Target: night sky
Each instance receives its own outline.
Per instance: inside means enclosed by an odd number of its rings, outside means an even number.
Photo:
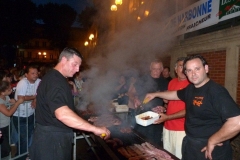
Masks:
[[[79,13],[88,5],[89,5],[89,4],[88,0],[32,0],[32,2],[38,5],[41,4],[50,3],[50,2],[52,3],[67,4],[72,7]]]

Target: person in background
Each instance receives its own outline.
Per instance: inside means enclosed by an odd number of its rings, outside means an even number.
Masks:
[[[78,94],[75,96],[74,97],[74,102],[75,106],[79,107],[81,104],[81,96],[84,83],[85,82],[83,78],[83,73],[79,71],[80,72],[76,72],[73,78],[74,79],[74,83],[75,83]]]
[[[129,85],[128,87],[127,80],[126,76],[122,75],[120,75],[118,83],[116,87],[115,88],[115,93],[114,100],[116,97],[119,105],[126,104],[128,103],[128,96],[126,95],[128,91]]]
[[[78,92],[80,93],[83,87],[84,80],[82,76],[83,73],[81,72],[76,72],[74,76],[74,81],[76,85]]]
[[[67,78],[67,80],[70,86],[72,91],[72,95],[75,96],[79,95],[78,94],[78,91],[75,83],[73,78],[71,77],[72,78]]]
[[[20,148],[20,153],[17,154],[22,154],[28,151],[28,147],[31,145],[33,129],[34,129],[34,115],[36,104],[34,103],[36,98],[36,91],[41,80],[38,77],[38,71],[37,67],[33,65],[30,65],[26,67],[25,78],[19,81],[16,87],[15,96],[16,101],[20,98],[24,98],[24,103],[20,104],[19,108],[17,110],[13,115],[13,123],[16,130],[20,137],[20,141],[17,142],[17,148],[21,147]],[[26,159],[26,157],[21,157],[22,159]]]
[[[0,81],[7,80],[7,74],[4,70],[0,70]]]
[[[172,79],[172,77],[170,75],[170,67],[164,67],[163,71],[162,72],[163,77],[169,81],[169,83]]]
[[[12,93],[8,96],[11,98],[14,98],[17,84],[19,81],[25,77],[25,72],[22,68],[21,70],[15,70],[13,71],[14,75],[14,76],[13,80],[14,79],[11,84],[12,89]],[[14,126],[13,121],[12,119],[11,122],[11,139],[10,137],[11,143],[11,157],[14,157],[15,156],[17,152],[17,148],[16,145],[18,141],[18,134]]]
[[[163,108],[163,99],[161,98],[156,98],[150,103],[146,104],[142,104],[143,100],[147,93],[151,92],[166,91],[168,86],[168,81],[164,78],[161,75],[161,74],[163,70],[163,65],[161,61],[159,60],[156,60],[152,61],[149,68],[150,70],[150,74],[144,75],[141,79],[140,77],[134,85],[136,90],[135,104],[136,110],[136,114],[139,114],[147,111],[151,111],[152,109],[156,107]],[[152,143],[159,146],[162,146],[162,136],[163,124],[150,125],[145,127],[138,125],[138,124],[134,126],[134,129],[142,135]]]
[[[163,136],[163,145],[164,149],[165,149],[180,159],[182,158],[181,149],[182,145],[182,141],[186,134],[185,133],[184,127],[185,119],[185,104],[183,101],[177,100],[171,100],[166,103],[168,103],[167,110],[166,114],[159,112],[160,117],[159,119],[155,121],[155,124],[163,123],[164,121]],[[175,73],[176,71],[177,78],[172,79],[169,83],[168,87],[168,91],[179,90],[180,90],[186,87],[189,83],[186,76],[182,71],[183,71],[183,64],[185,57],[181,57],[179,58],[178,58],[175,64]]]
[[[200,55],[192,55],[185,58],[183,66],[184,66],[183,70],[191,84],[190,84],[185,88],[181,90],[152,93],[147,94],[145,98],[146,101],[150,101],[156,97],[159,97],[170,100],[181,100],[185,102],[186,106],[186,116],[185,127],[186,135],[183,140],[182,147],[182,160],[206,159],[215,160],[232,160],[232,149],[229,140],[240,132],[240,110],[238,106],[225,88],[211,80],[208,76],[209,67],[205,59]]]
[[[10,83],[7,81],[0,81],[0,129],[2,132],[3,137],[1,139],[1,158],[6,157],[8,156],[11,150],[10,147],[9,138],[9,134],[10,116],[15,112],[17,108],[24,100],[23,98],[18,99],[18,100],[16,103],[14,99],[10,99],[9,95],[11,94],[12,90]]]
[[[131,123],[131,127],[135,126],[136,121],[135,118],[136,112],[135,103],[134,105],[137,93],[135,87],[136,86],[134,86],[137,81],[137,77],[134,73],[130,76],[129,81],[129,88],[127,93],[128,99],[128,104],[127,104],[129,108],[128,117],[129,118]]]
[[[106,139],[110,137],[110,132],[107,128],[103,127],[97,127],[89,123],[77,115],[75,112],[74,102],[69,84],[66,80],[66,77],[73,77],[74,74],[79,71],[82,60],[82,55],[76,49],[67,47],[61,52],[59,57],[58,64],[50,71],[44,76],[38,88],[37,95],[36,120],[36,125],[33,137],[33,142],[30,148],[30,159],[35,160],[71,160],[72,154],[73,130],[74,129],[91,132],[100,137]]]

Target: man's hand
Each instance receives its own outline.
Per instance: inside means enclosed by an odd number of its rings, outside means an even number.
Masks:
[[[137,99],[139,98],[135,96],[134,99],[134,107],[137,108],[142,105],[141,104],[141,103],[139,99]]]
[[[204,147],[201,151],[202,152],[206,151],[205,152],[205,156],[206,160],[208,158],[211,160],[212,160],[212,154],[211,156],[213,149],[214,151],[214,147],[217,146],[221,146],[224,144],[220,143],[215,145],[213,144],[208,143],[208,145]]]
[[[106,139],[110,138],[110,131],[105,127],[96,127],[96,129],[93,133],[98,136],[104,139]]]
[[[168,115],[167,115],[163,113],[159,113],[159,117],[160,116],[158,120],[157,120],[152,124],[159,124],[165,122],[167,119],[168,121]]]
[[[145,97],[143,101],[145,103],[147,103],[156,97],[155,93],[148,93]]]
[[[152,107],[152,111],[158,113],[158,114],[161,113],[166,112],[166,108],[162,106],[158,106],[153,108]]]
[[[10,98],[9,103],[13,104],[17,101],[15,99],[11,99]]]
[[[36,97],[31,103],[31,106],[34,110],[36,107]]]

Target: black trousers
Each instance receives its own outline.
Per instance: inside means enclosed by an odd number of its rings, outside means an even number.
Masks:
[[[33,137],[33,142],[30,148],[30,159],[33,160],[71,160],[72,158],[72,152],[73,136],[73,132],[68,130],[66,130],[52,126],[43,126],[39,124],[36,124],[36,125]]]
[[[182,160],[206,160],[205,156],[205,152],[201,152],[202,148],[203,148],[207,145],[208,139],[190,138],[192,137],[187,136],[185,137],[184,137],[182,145]],[[229,141],[225,141],[224,143],[223,141],[223,146],[216,146],[213,151],[212,154],[212,156],[213,160],[232,160],[232,149]]]
[[[7,127],[4,127],[0,129],[2,133],[2,136],[0,140],[1,148],[1,158],[8,156],[11,150],[10,148],[9,139],[9,126],[5,126]]]

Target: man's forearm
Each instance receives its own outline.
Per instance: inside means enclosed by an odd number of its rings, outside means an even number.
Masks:
[[[219,131],[218,131],[209,138],[209,143],[213,144],[217,144],[229,139],[230,139],[236,135],[240,132],[240,116],[236,116],[236,117],[229,118],[224,124]]]
[[[23,96],[19,96],[19,97],[23,97],[24,99],[24,101],[30,101],[35,99],[36,97],[36,95],[27,95]]]
[[[162,98],[168,100],[179,100],[178,95],[177,97],[177,92],[175,91],[166,91],[164,92],[160,92],[154,93],[156,97]]]
[[[64,106],[60,108],[58,108],[55,112],[55,116],[56,114],[57,119],[64,123],[66,125],[72,128],[79,129],[77,130],[82,130],[92,132],[96,130],[96,127],[93,125],[92,125],[80,117],[74,112],[67,107],[68,106]]]
[[[184,110],[182,110],[173,114],[168,115],[167,121],[168,120],[169,120],[181,118],[185,117],[186,112],[185,108]]]

